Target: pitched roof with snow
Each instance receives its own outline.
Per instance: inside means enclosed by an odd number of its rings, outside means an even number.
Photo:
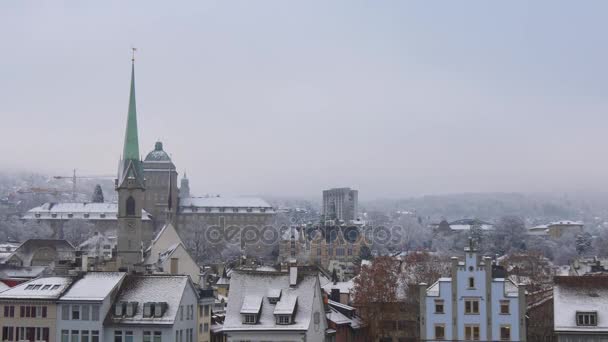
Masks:
[[[74,219],[97,220],[117,220],[118,207],[118,203],[93,203],[83,202],[61,203],[47,202],[40,206],[31,209],[23,215],[22,219],[31,220],[67,220]],[[142,209],[142,220],[150,220],[150,214]]]
[[[100,301],[107,297],[120,283],[125,277],[127,273],[121,272],[89,272],[80,279],[75,282],[70,288],[59,300],[89,300],[93,301],[96,300]]]
[[[295,287],[289,287],[289,273],[273,272],[261,272],[236,270],[231,274],[230,292],[223,331],[227,332],[232,331],[297,330],[307,330],[311,322],[315,301],[321,301],[315,297],[315,289],[318,285],[318,275],[299,271],[298,282]],[[241,311],[245,304],[249,303],[250,298],[263,298],[261,305],[261,311],[257,324],[243,324],[241,315]],[[275,313],[276,307],[282,313],[285,308],[295,307],[294,323],[287,325],[276,325]],[[281,300],[287,298],[284,304],[271,304],[266,297],[268,289],[281,289]]]
[[[70,286],[74,279],[73,277],[44,277],[40,278],[34,279],[16,286],[0,293],[0,299],[58,299],[64,291]]]
[[[326,284],[322,287],[325,292],[329,294],[330,294],[332,289],[339,289],[341,294],[349,294],[353,291],[354,285],[354,283],[352,279],[351,280],[344,282],[336,282],[334,285],[334,282],[330,282]]]
[[[119,295],[115,302],[137,302],[139,306],[132,317],[118,317],[114,316],[114,312],[110,312],[108,317],[110,323],[117,324],[166,324],[170,325],[175,322],[183,294],[188,286],[193,287],[188,276],[184,276],[148,275],[144,276],[128,275],[123,281]],[[166,312],[160,317],[143,317],[143,305],[148,302],[163,302],[167,303]]]
[[[554,330],[557,332],[563,331],[588,332],[608,332],[608,276],[558,276],[554,278],[555,282],[553,290],[554,320]],[[577,312],[597,312],[597,326],[578,326],[576,320]]]

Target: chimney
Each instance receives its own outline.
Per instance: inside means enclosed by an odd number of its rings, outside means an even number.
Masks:
[[[81,260],[82,266],[81,264],[81,269],[83,272],[87,272],[88,270],[88,256],[86,254],[82,254],[84,255],[81,255]]]
[[[451,275],[452,279],[456,279],[457,275],[459,261],[458,257],[451,257]]]
[[[290,266],[289,271],[289,275],[290,287],[296,287],[297,284],[298,270],[297,266]]]

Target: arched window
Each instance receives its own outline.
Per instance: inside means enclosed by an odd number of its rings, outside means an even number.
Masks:
[[[133,197],[132,196],[128,196],[130,197],[126,200],[126,215],[129,216],[134,216],[135,214],[135,201]]]

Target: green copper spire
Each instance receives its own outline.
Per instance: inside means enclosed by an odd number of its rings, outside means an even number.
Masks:
[[[138,141],[137,116],[136,111],[135,89],[134,68],[134,57],[132,60],[132,68],[131,83],[129,104],[128,113],[128,117],[125,136],[123,155],[124,160],[140,160]]]

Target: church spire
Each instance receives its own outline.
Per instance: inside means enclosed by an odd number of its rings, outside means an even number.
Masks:
[[[123,155],[124,160],[140,160],[138,141],[137,118],[136,108],[135,91],[134,61],[134,53],[137,49],[133,48],[131,83],[129,103],[127,124],[126,128]]]

